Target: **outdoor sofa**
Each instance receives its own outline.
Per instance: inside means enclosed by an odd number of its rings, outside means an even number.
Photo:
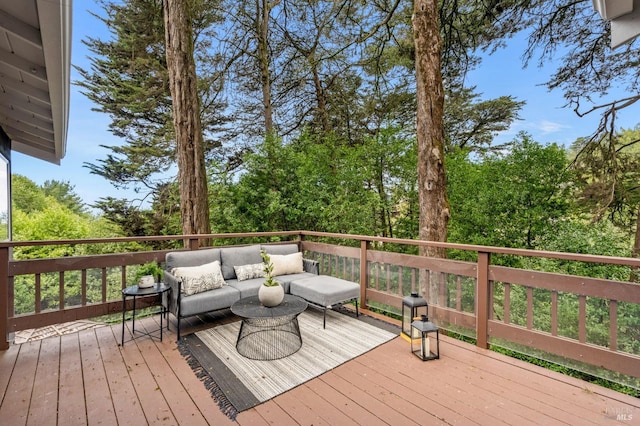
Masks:
[[[357,300],[360,294],[359,284],[326,275],[320,275],[318,262],[303,258],[297,243],[285,243],[228,247],[172,252],[167,253],[165,260],[164,283],[171,287],[168,303],[168,310],[177,318],[177,338],[180,339],[181,320],[187,317],[228,308],[235,302],[246,297],[257,296],[260,286],[264,282],[261,249],[270,255],[274,267],[273,276],[283,286],[285,293],[293,294],[324,310],[323,327],[326,327],[326,309],[335,304],[355,300],[356,315],[359,315]]]

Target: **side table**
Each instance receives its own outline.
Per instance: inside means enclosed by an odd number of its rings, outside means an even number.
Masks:
[[[272,360],[284,358],[298,351],[302,344],[302,339],[297,318],[307,307],[307,302],[303,299],[293,295],[285,294],[283,301],[280,305],[273,307],[262,306],[257,296],[248,297],[235,302],[231,307],[231,311],[242,319],[237,341],[236,348],[239,353],[247,358],[257,360]]]
[[[136,298],[153,295],[160,295],[162,299],[163,294],[171,290],[171,288],[163,283],[156,283],[154,286],[146,288],[139,288],[138,285],[133,285],[122,290],[123,303],[122,314],[122,332],[121,345],[124,345],[125,324],[126,302],[128,297],[133,297],[132,324],[132,339],[135,339]],[[162,342],[163,330],[163,318],[168,314],[168,309],[161,299],[160,319],[159,338]],[[158,329],[153,331],[147,332],[138,331],[139,334],[154,337],[153,333],[157,333]],[[169,330],[169,322],[167,317],[167,330]]]

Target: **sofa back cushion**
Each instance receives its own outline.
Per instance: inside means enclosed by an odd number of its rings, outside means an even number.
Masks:
[[[181,291],[186,296],[220,288],[228,284],[223,279],[221,271],[220,262],[216,261],[203,265],[186,267],[185,266],[172,268],[171,272],[174,276],[182,281]]]
[[[234,267],[235,273],[238,281],[243,281],[257,278],[261,278],[265,277],[265,263],[256,263],[258,264],[253,264],[237,266]]]
[[[195,250],[172,252],[167,253],[165,258],[166,268],[170,272],[173,268],[180,267],[185,267],[198,266],[217,261],[221,262],[220,249],[203,249],[201,250]]]
[[[272,255],[287,255],[299,252],[298,251],[298,244],[292,243],[287,244],[282,244],[272,245],[266,244],[261,246],[261,249],[266,251],[267,254]]]
[[[270,259],[273,266],[273,270],[272,275],[277,276],[291,274],[298,274],[303,272],[303,260],[301,252],[297,252],[292,254],[284,255],[270,255]]]
[[[233,279],[237,279],[234,267],[245,265],[257,264],[262,262],[260,251],[260,245],[250,245],[252,246],[234,247],[226,247],[221,249],[222,271],[225,280]]]

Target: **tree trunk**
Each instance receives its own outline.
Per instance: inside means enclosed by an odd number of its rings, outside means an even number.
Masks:
[[[262,0],[262,14],[258,22],[257,35],[258,33],[258,52],[260,68],[265,125],[265,132],[267,136],[273,135],[274,131],[273,114],[273,107],[272,103],[270,70],[269,66],[270,60],[268,41],[270,14],[272,8],[280,2],[277,0],[270,4],[268,0]]]
[[[325,135],[328,135],[330,129],[328,112],[327,110],[326,95],[322,84],[317,65],[314,58],[312,67],[314,85],[315,89],[317,105],[317,116],[320,123],[320,126]],[[315,51],[313,54],[315,55]]]
[[[444,126],[443,122],[444,104],[444,92],[441,71],[441,39],[439,30],[438,7],[438,0],[414,0],[413,30],[414,34],[416,70],[418,174],[419,220],[419,236],[420,240],[446,242],[448,222],[450,215],[446,191],[446,183],[444,157]],[[421,273],[420,282],[426,297],[433,302],[437,295],[436,289],[427,289],[427,281],[436,282],[439,280],[427,280],[427,274]],[[446,253],[445,249],[433,247],[421,247],[420,255],[444,258]]]
[[[204,146],[199,111],[199,100],[197,92],[191,17],[186,0],[163,0],[165,28],[166,56],[173,110],[173,117],[176,145],[182,226],[182,232],[187,235],[210,233],[207,178],[204,157]]]

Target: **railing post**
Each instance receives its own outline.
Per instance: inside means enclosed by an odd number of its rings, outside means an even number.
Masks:
[[[190,239],[186,240],[187,243],[186,248],[188,248],[190,250],[197,250],[199,247],[199,239],[197,238],[188,238]]]
[[[0,250],[0,350],[6,350],[9,348],[8,329],[8,300],[9,296],[8,292],[9,288],[8,266],[9,260],[9,247],[2,247]]]
[[[477,275],[476,300],[476,334],[477,346],[486,349],[488,348],[488,322],[491,303],[490,299],[489,280],[490,253],[486,252],[478,252]]]
[[[360,266],[360,303],[362,308],[367,308],[368,306],[366,300],[366,290],[368,286],[367,260],[367,251],[371,245],[369,241],[362,240],[361,243]]]

